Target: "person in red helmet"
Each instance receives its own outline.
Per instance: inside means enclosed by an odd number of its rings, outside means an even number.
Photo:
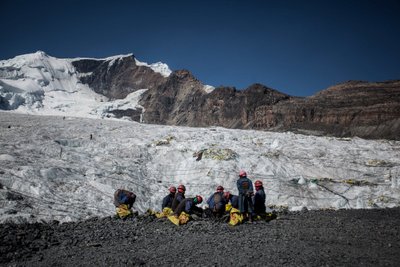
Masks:
[[[213,216],[218,218],[223,216],[223,215],[225,211],[226,200],[224,197],[224,190],[223,186],[219,185],[217,188],[215,193],[214,193],[208,198],[207,203],[211,211]]]
[[[175,196],[177,190],[175,186],[171,186],[169,189],[169,193],[170,192],[167,196],[164,197],[162,204],[162,210],[167,207],[170,208],[172,207],[172,203]]]
[[[239,194],[239,211],[243,214],[245,218],[248,218],[249,222],[252,222],[253,220],[254,211],[252,199],[253,191],[253,186],[252,181],[248,178],[247,177],[247,173],[243,170],[242,169],[239,173],[239,178],[237,181],[237,186]]]
[[[238,205],[239,201],[238,200],[238,196],[236,195],[231,194],[230,191],[226,191],[225,193],[224,191],[224,197],[227,204],[229,203],[233,206],[231,207],[238,209]]]
[[[178,192],[176,193],[174,198],[172,202],[171,208],[174,212],[177,207],[178,207],[179,203],[185,199],[185,193],[186,189],[184,185],[182,185],[182,184],[178,186]]]
[[[198,216],[202,216],[202,209],[196,206],[196,205],[201,204],[203,200],[201,196],[199,195],[195,196],[197,197],[191,198],[186,198],[180,202],[176,209],[175,208],[174,215],[177,216],[178,216],[182,213],[180,212],[184,212],[188,214],[192,214],[194,213],[200,215]]]
[[[265,203],[266,197],[262,181],[258,180],[257,180],[254,185],[256,190],[256,192],[253,198],[254,210],[255,214],[260,216],[262,217],[266,215],[266,207]]]

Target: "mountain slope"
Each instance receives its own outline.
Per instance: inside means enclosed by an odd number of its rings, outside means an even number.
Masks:
[[[301,99],[299,98],[284,102],[278,103],[277,105],[257,108],[260,115],[257,124],[257,128],[261,129],[270,128],[276,130],[286,130],[323,135],[346,136],[357,136],[365,138],[372,138],[377,139],[382,138],[399,140],[400,136],[400,81],[377,82],[375,83],[355,81],[350,81],[329,88],[310,97]]]
[[[328,135],[342,137],[358,136],[364,138],[400,140],[400,81],[372,82],[352,81],[333,86],[310,97],[304,98],[292,97],[260,84],[255,84],[244,90],[228,87],[215,88],[204,84],[193,76],[188,70],[179,70],[172,72],[167,65],[159,62],[151,65],[138,61],[132,54],[99,59],[88,58],[60,59],[49,56],[42,52],[19,56],[9,60],[0,61],[0,109],[37,114],[90,117],[111,117],[158,124],[204,127],[209,126],[220,126],[231,128],[297,132],[316,135]]]

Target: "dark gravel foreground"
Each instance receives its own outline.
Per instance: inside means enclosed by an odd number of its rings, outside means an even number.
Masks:
[[[283,214],[279,214],[278,219],[268,222],[259,222],[255,224],[245,224],[233,227],[225,223],[204,219],[195,220],[183,226],[177,227],[165,219],[156,219],[150,216],[140,216],[131,220],[124,221],[112,218],[95,218],[86,221],[60,224],[56,222],[18,225],[12,224],[1,224],[0,229],[0,266],[133,266],[142,265],[153,266],[160,265],[167,266],[174,265],[185,266],[243,266],[247,265],[268,266],[400,266],[400,208],[389,209],[322,211],[308,211]]]

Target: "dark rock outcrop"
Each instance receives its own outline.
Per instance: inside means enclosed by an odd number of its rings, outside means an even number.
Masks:
[[[135,58],[132,56],[125,56],[123,57],[119,57],[101,60],[93,59],[81,59],[72,61],[72,64],[81,75],[80,78],[81,82],[87,84],[97,93],[104,95],[111,99],[121,99],[126,97],[127,95],[140,89],[151,89],[163,84],[167,79],[160,74],[154,71],[149,67],[136,64]]]
[[[145,109],[144,121],[148,123],[194,126],[220,126],[224,127],[281,131],[291,131],[309,134],[322,135],[330,135],[342,137],[358,136],[364,138],[375,138],[400,139],[400,81],[377,82],[373,83],[357,81],[351,81],[331,87],[312,96],[307,98],[292,97],[267,87],[260,84],[254,84],[242,92],[231,87],[220,87],[209,93],[205,92],[202,84],[187,71],[176,71],[168,78],[167,82],[146,92],[141,102]]]
[[[198,126],[206,126],[215,125],[232,128],[250,128],[254,125],[255,111],[256,107],[263,105],[272,105],[284,99],[289,99],[289,96],[266,87],[260,84],[255,84],[243,91],[239,91],[234,88],[226,87],[220,87],[208,94],[204,89],[204,85],[198,80],[187,70],[174,71],[166,82],[158,87],[144,93],[141,103],[145,109],[144,118],[144,122],[153,123],[175,125]]]
[[[272,106],[281,101],[290,99],[290,96],[279,92],[259,84],[254,84],[247,89],[242,91],[237,90],[234,88],[224,87],[218,88],[203,97],[199,108],[199,112],[194,116],[194,120],[190,126],[203,126],[216,125],[231,128],[253,128],[255,124],[255,111],[258,106]]]
[[[288,130],[309,133],[325,135],[331,135],[343,137],[357,136],[365,138],[375,138],[400,139],[400,81],[395,81],[376,83],[351,81],[334,86],[320,92],[313,96],[302,99],[292,99],[288,101],[279,103],[271,107],[257,107],[256,127],[259,129],[268,129],[284,131]]]

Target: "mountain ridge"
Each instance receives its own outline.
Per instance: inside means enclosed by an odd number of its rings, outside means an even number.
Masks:
[[[31,54],[21,55],[12,59],[0,61],[0,110],[28,111],[37,114],[48,114],[55,110],[55,115],[73,115],[123,118],[148,123],[197,127],[218,126],[233,128],[299,132],[320,135],[329,135],[343,137],[359,136],[363,138],[400,140],[400,80],[379,82],[349,81],[334,85],[311,96],[305,97],[291,96],[261,84],[255,83],[242,90],[231,87],[222,86],[215,88],[204,84],[188,70],[170,70],[166,64],[160,62],[151,64],[141,62],[132,54],[115,56],[101,59],[87,58],[59,59],[50,56],[41,51]]]

